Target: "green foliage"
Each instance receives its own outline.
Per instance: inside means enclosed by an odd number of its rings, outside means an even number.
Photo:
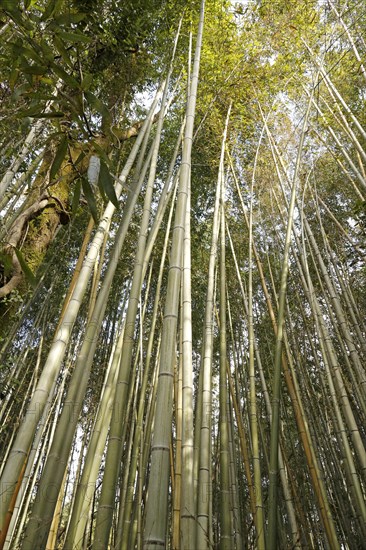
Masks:
[[[100,165],[99,184],[101,188],[105,193],[108,198],[118,209],[119,203],[117,199],[114,187],[114,181],[109,171],[108,167],[102,159]]]
[[[8,277],[11,273],[13,269],[13,267],[10,255],[2,251],[0,251],[0,260],[3,270],[3,276]]]
[[[82,184],[82,189],[88,204],[89,209],[94,220],[97,225],[99,219],[97,206],[96,199],[94,195],[93,191],[87,179],[88,178],[83,177],[81,180]]]
[[[118,93],[119,97],[131,93],[132,89],[149,78],[149,64],[154,63],[150,48],[157,39],[165,17],[159,2],[152,0],[136,7],[135,3],[101,1],[92,3],[75,1],[70,4],[61,0],[52,0],[48,2],[30,2],[22,7],[20,3],[10,2],[5,4],[5,15],[12,23],[13,32],[10,40],[5,40],[0,55],[2,79],[8,86],[8,105],[4,104],[3,109],[10,115],[52,118],[64,118],[70,124],[87,135],[91,128],[86,124],[86,117],[90,126],[95,126],[95,115],[102,117],[103,132],[108,132],[112,116],[118,114],[119,110],[113,95]],[[49,99],[53,104],[45,113],[46,103]],[[102,98],[108,99],[106,105]]]
[[[32,288],[36,288],[38,282],[35,276],[25,260],[23,255],[19,248],[14,248],[14,250],[22,270],[25,277],[27,281],[31,286]]]
[[[60,142],[55,155],[54,160],[51,166],[50,171],[50,181],[52,181],[55,177],[61,166],[65,158],[68,148],[68,141],[67,136],[63,136]]]
[[[74,217],[76,213],[79,205],[81,192],[81,180],[79,179],[75,184],[73,189],[72,202],[71,211],[73,215]]]

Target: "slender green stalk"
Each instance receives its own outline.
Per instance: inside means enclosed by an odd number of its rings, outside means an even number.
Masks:
[[[182,350],[183,358],[182,397],[183,418],[182,427],[182,483],[181,506],[181,546],[182,550],[193,548],[195,541],[195,516],[194,499],[193,476],[193,376],[192,353],[192,315],[191,292],[191,246],[190,229],[191,191],[190,184],[187,196],[187,203],[185,229],[183,257],[183,272],[182,276],[183,282],[182,298],[183,334]]]
[[[227,354],[226,331],[226,258],[225,250],[226,248],[225,229],[225,188],[222,169],[221,192],[221,200],[220,255],[220,377],[219,390],[220,412],[219,430],[220,436],[220,550],[229,550],[232,546],[232,531],[230,505],[229,446],[229,435],[228,428],[227,407],[228,395],[226,374]]]
[[[169,449],[171,436],[173,364],[174,364],[181,272],[185,220],[186,216],[187,190],[189,182],[193,129],[198,81],[204,17],[204,1],[202,1],[194,64],[190,89],[190,95],[187,103],[185,135],[183,145],[182,161],[175,219],[173,232],[167,294],[164,316],[156,408],[155,415],[159,422],[155,422],[151,456],[151,466],[146,507],[144,537],[144,550],[154,550],[158,547],[164,547],[167,527],[167,509],[169,486]]]
[[[336,530],[324,484],[321,474],[319,464],[319,460],[315,449],[313,443],[299,390],[299,386],[291,355],[285,340],[287,360],[284,354],[282,358],[282,364],[289,393],[292,401],[298,427],[298,431],[303,443],[304,450],[315,493],[317,498],[319,509],[323,522],[328,540],[330,545],[335,548],[339,547]],[[284,196],[285,202],[287,204],[283,189],[282,177],[278,165],[278,159],[280,162],[284,172],[287,175],[282,158],[265,122],[266,129],[270,142],[272,156],[274,161],[279,182]],[[271,301],[264,277],[265,276],[261,275],[262,286],[266,296],[266,301],[275,333],[277,333],[277,325]],[[295,241],[297,238],[296,233],[294,233]],[[288,178],[288,183],[291,183]],[[257,265],[260,265],[257,260]]]
[[[151,211],[151,203],[153,195],[153,186],[155,179],[157,161],[160,143],[160,139],[163,122],[165,104],[167,97],[169,78],[168,76],[164,91],[156,135],[154,141],[150,170],[145,195],[143,214],[140,226],[140,232],[137,246],[134,270],[127,312],[121,361],[111,421],[102,490],[97,513],[95,537],[93,544],[93,550],[104,550],[108,545],[113,517],[112,513],[119,472],[123,443],[122,435],[126,411],[128,383],[134,344],[135,340],[134,336],[137,311],[143,279],[143,272],[146,243]]]
[[[292,532],[293,548],[299,548],[300,535],[293,503],[293,497],[291,493],[288,481],[287,472],[285,468],[285,461],[282,449],[280,447],[279,452],[279,468],[282,486],[284,494],[287,510]],[[254,338],[254,349],[266,405],[267,413],[271,424],[272,419],[271,414],[271,403],[266,381],[264,374],[260,355],[257,342]],[[227,228],[228,235],[236,269],[237,276],[243,298],[243,302],[246,314],[249,318],[248,307],[248,302],[246,295],[240,276],[239,268],[232,240],[230,234],[229,228]],[[264,279],[262,268],[254,242],[252,244],[258,270],[263,283]],[[248,220],[237,179],[233,173],[241,203],[246,223],[249,229],[249,220]],[[256,505],[254,491],[251,497],[252,503],[252,508],[254,508],[253,519],[256,515]],[[263,286],[266,293],[265,284]],[[244,459],[245,461],[245,454],[243,454]],[[247,460],[249,461],[249,456]]]
[[[282,345],[285,314],[285,308],[289,255],[290,250],[292,229],[296,199],[296,190],[298,174],[301,162],[303,145],[307,126],[307,122],[310,112],[311,102],[309,100],[299,143],[296,165],[293,178],[290,201],[288,211],[287,225],[282,265],[280,286],[279,293],[279,303],[277,323],[276,347],[274,361],[273,387],[272,400],[272,419],[270,448],[269,497],[268,536],[267,544],[269,550],[276,550],[277,546],[278,490],[278,458],[280,414],[281,374]]]
[[[102,395],[88,448],[82,473],[77,490],[74,505],[65,543],[65,549],[72,548],[75,550],[81,550],[82,546],[83,538],[94,494],[96,482],[107,436],[115,387],[123,342],[123,327],[114,350],[112,351],[110,364],[106,374],[105,388]]]
[[[265,550],[264,513],[263,506],[260,458],[258,431],[257,408],[257,399],[254,358],[255,358],[254,349],[253,299],[253,205],[255,176],[256,172],[259,151],[262,140],[264,128],[261,133],[256,152],[253,169],[250,192],[249,227],[248,258],[249,267],[248,284],[248,327],[249,349],[249,378],[250,388],[249,392],[250,402],[250,419],[254,477],[254,485],[256,501],[256,518],[257,540],[258,550]]]
[[[122,550],[127,550],[129,542],[128,535],[130,531],[131,521],[131,514],[133,498],[133,492],[135,488],[135,475],[137,468],[138,459],[142,453],[141,446],[141,442],[143,435],[143,418],[145,407],[145,402],[141,398],[138,411],[132,458],[130,466],[130,475],[128,480],[127,489],[126,501],[123,514],[123,524],[121,541],[121,546]],[[160,295],[166,257],[168,246],[170,230],[174,208],[177,185],[175,185],[168,219],[165,239],[161,258],[157,285],[156,288],[154,306],[152,314],[152,324],[150,330],[146,353],[146,362],[141,391],[141,395],[145,396],[151,374],[150,369],[150,363],[155,336],[155,330],[160,299]],[[139,477],[142,483],[143,476],[140,470]],[[116,538],[118,543],[119,537]]]
[[[39,420],[48,401],[52,397],[50,392],[57,377],[71,336],[71,332],[77,316],[93,267],[104,238],[104,233],[115,210],[115,206],[111,202],[107,206],[85,260],[82,268],[71,299],[64,314],[63,321],[54,339],[36,389],[28,406],[27,413],[22,421],[10,456],[0,480],[0,529],[2,529],[12,495],[12,490],[16,485],[23,463],[26,457],[38,425]],[[119,179],[115,191],[118,198],[121,194],[124,183],[131,169],[146,130],[149,125],[159,97],[159,92],[153,103],[149,114],[142,127]]]
[[[214,334],[213,314],[214,300],[215,272],[220,220],[220,199],[227,129],[229,117],[227,117],[223,135],[219,168],[216,189],[215,202],[213,216],[209,263],[207,279],[207,288],[205,310],[203,344],[200,379],[200,392],[199,401],[200,409],[196,416],[200,417],[200,422],[196,428],[200,430],[199,445],[198,476],[197,519],[196,534],[196,550],[203,550],[210,547],[212,541],[209,522],[212,493],[210,472],[211,454],[212,388],[213,332]]]

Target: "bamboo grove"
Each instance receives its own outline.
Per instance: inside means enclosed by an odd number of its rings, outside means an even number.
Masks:
[[[0,6],[1,133],[0,414],[0,548],[8,550],[107,549],[239,550],[244,549],[362,549],[366,539],[366,362],[366,247],[366,7],[355,0],[231,2],[224,0],[123,2],[75,0],[1,1]]]

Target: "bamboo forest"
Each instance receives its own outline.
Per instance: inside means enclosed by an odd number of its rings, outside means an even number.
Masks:
[[[0,550],[197,550],[285,549],[363,550],[366,546],[366,3],[361,0],[0,0]]]

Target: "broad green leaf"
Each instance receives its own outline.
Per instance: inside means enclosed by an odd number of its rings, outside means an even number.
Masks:
[[[6,6],[7,11],[8,11],[10,16],[13,20],[16,23],[21,27],[25,28],[26,30],[30,31],[34,30],[32,25],[27,19],[23,18],[21,11],[14,5],[16,3],[8,2]]]
[[[25,277],[28,282],[32,287],[32,288],[36,288],[38,282],[35,276],[23,257],[23,255],[19,249],[15,247],[14,250],[22,270]]]
[[[21,60],[25,63],[26,63],[28,58],[31,59],[41,66],[42,62],[42,58],[37,54],[39,53],[35,52],[33,48],[26,47],[18,42],[14,42],[9,44],[12,51],[15,55],[20,56],[24,56],[25,60]]]
[[[53,79],[49,77],[41,76],[40,80],[46,84],[49,85],[54,85],[54,81]]]
[[[33,117],[37,118],[37,113],[41,115],[43,106],[39,103],[38,103],[27,109],[19,111],[18,113],[18,117]]]
[[[54,132],[53,132],[47,136],[47,139],[45,140],[45,144],[49,144],[51,142],[56,140],[54,139],[61,137],[59,136],[64,136],[64,132],[58,131]]]
[[[75,215],[76,211],[77,211],[80,200],[81,188],[81,182],[82,181],[78,180],[75,185],[72,200],[72,206],[71,211],[72,209],[72,214]]]
[[[26,67],[22,67],[22,71],[27,74],[42,75],[43,75],[47,72],[48,68],[48,67],[36,65],[35,64],[33,65],[29,65]]]
[[[102,198],[104,204],[106,204],[108,201],[108,199],[100,182],[100,178],[99,177],[98,184],[98,188]]]
[[[90,87],[93,81],[93,75],[89,73],[85,73],[87,74],[84,74],[84,77],[81,83],[81,86],[82,90],[87,91]]]
[[[53,49],[49,46],[45,40],[40,40],[39,42],[39,46],[42,51],[42,54],[47,62],[53,61],[54,59],[55,53]]]
[[[44,21],[52,16],[61,3],[63,1],[61,0],[50,0],[47,5],[45,9],[42,17],[41,20]]]
[[[16,67],[14,67],[11,72],[9,79],[9,85],[11,90],[13,90],[16,83],[18,79],[20,72],[18,68]]]
[[[95,140],[91,140],[90,143],[93,147],[100,157],[102,159],[103,159],[106,164],[109,162],[108,156],[105,151]]]
[[[59,111],[49,112],[48,113],[44,112],[39,112],[31,110],[28,111],[30,112],[23,111],[19,116],[23,117],[40,118],[51,118],[49,119],[56,118],[63,118],[65,115],[65,113]]]
[[[76,42],[87,43],[89,44],[92,40],[91,38],[86,36],[81,33],[69,32],[64,31],[60,31],[56,34],[64,40],[66,40],[70,42]]]
[[[93,93],[89,91],[85,91],[85,96],[87,100],[93,108],[94,107],[100,113],[105,121],[106,121],[110,120],[111,116],[108,109],[100,99],[96,97]]]
[[[63,138],[62,138],[58,148],[56,152],[55,157],[50,170],[50,181],[52,181],[56,175],[61,166],[64,159],[67,151],[68,149],[68,140],[65,134]]]
[[[114,185],[114,180],[110,173],[108,167],[102,159],[100,166],[99,181],[102,188],[110,201],[118,208],[119,206],[118,200],[115,192]]]
[[[96,224],[98,223],[98,215],[96,201],[92,190],[89,183],[86,178],[82,178],[82,187],[85,197],[87,201],[90,212]]]
[[[76,89],[80,87],[79,84],[75,78],[70,75],[56,63],[55,62],[51,62],[50,64],[52,68],[56,75],[60,77],[63,81],[71,87],[71,88]]]
[[[74,166],[77,166],[85,157],[85,151],[81,151],[81,152],[74,163]]]
[[[72,69],[73,65],[67,50],[61,39],[56,34],[54,37],[54,43],[58,51],[67,65]]]
[[[31,92],[26,92],[23,94],[27,97],[32,98],[36,100],[40,100],[53,102],[54,101],[59,101],[57,100],[59,99],[54,96],[49,95],[49,94],[30,91]]]
[[[53,19],[56,25],[66,25],[75,24],[85,19],[86,15],[85,13],[64,13],[66,14],[61,14]]]

